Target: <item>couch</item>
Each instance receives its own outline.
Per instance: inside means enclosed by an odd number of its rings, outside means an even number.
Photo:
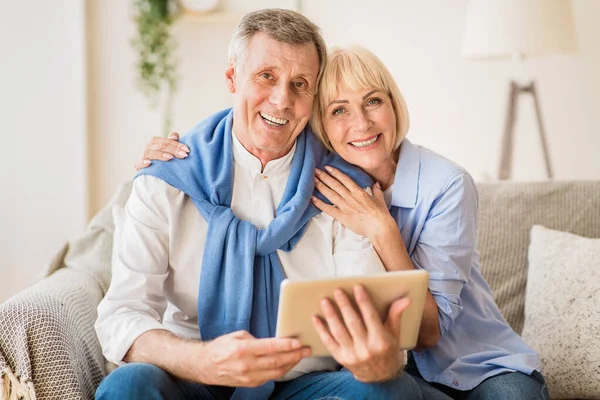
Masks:
[[[93,218],[84,234],[64,246],[46,269],[45,278],[0,305],[0,399],[81,399],[92,398],[96,387],[106,373],[106,365],[93,329],[97,305],[109,286],[113,226],[113,208],[124,206],[132,185],[128,182],[121,186],[108,205]],[[525,319],[524,309],[528,268],[528,247],[531,228],[536,224],[593,238],[600,238],[600,181],[573,181],[525,183],[505,182],[478,184],[479,196],[479,231],[478,244],[483,274],[491,286],[502,313],[515,331],[521,333]],[[539,335],[551,335],[553,332],[539,332]],[[547,378],[552,395],[552,380]]]

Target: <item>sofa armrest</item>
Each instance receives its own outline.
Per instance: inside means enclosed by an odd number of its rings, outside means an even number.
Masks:
[[[97,314],[96,308],[102,297],[103,293],[99,282],[88,272],[70,268],[62,268],[0,305],[0,395],[11,393],[24,393],[26,399],[26,391],[33,391],[36,399],[81,399],[94,398],[95,389],[105,374],[104,359],[94,329],[94,324]]]

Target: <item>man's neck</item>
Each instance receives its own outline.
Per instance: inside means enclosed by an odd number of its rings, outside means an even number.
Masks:
[[[260,161],[261,165],[261,172],[263,172],[269,162],[279,159],[285,156],[293,149],[295,142],[294,142],[287,148],[280,151],[272,152],[274,151],[263,151],[254,146],[248,145],[234,132],[233,133],[244,148],[249,153],[255,157]]]

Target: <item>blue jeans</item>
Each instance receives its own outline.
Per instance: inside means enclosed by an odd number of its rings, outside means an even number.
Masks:
[[[428,383],[422,378],[410,354],[405,371],[412,376],[420,387],[423,394],[426,399],[438,400],[446,400],[450,399],[461,400],[549,400],[550,398],[544,378],[540,372],[535,371],[530,375],[519,372],[513,372],[503,373],[486,379],[473,389],[466,391],[460,391],[444,385],[435,383]]]
[[[363,399],[450,400],[454,399],[475,400],[483,399],[490,400],[546,400],[550,398],[542,375],[536,370],[531,376],[517,372],[502,374],[487,379],[471,391],[460,391],[438,384],[426,382],[415,369],[408,365],[407,372],[394,380],[375,384],[367,384],[357,381],[346,369],[336,372],[314,372],[286,382],[277,382],[271,400],[318,400],[359,400]],[[130,363],[118,368],[102,381],[96,392],[96,399],[169,399],[219,400],[231,398],[234,388],[229,387],[211,386],[184,381],[174,378],[161,369],[153,365],[140,363]]]
[[[277,382],[271,399],[276,400],[290,399],[304,400],[309,399],[334,400],[360,400],[375,399],[382,400],[393,399],[424,400],[429,398],[422,395],[420,388],[412,376],[404,374],[394,380],[382,383],[367,384],[357,381],[348,370],[343,370],[335,372],[317,372],[308,374],[286,382]],[[105,378],[101,383],[96,392],[96,399],[142,399],[146,400],[161,399],[175,400],[180,399],[192,399],[196,400],[205,399],[229,399],[234,389],[230,387],[208,386],[184,381],[174,378],[160,368],[149,364],[137,363],[131,363],[119,367]]]

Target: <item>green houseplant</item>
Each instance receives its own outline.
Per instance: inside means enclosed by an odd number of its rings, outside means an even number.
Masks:
[[[137,35],[132,41],[133,47],[138,54],[138,58],[136,66],[138,74],[137,79],[137,86],[149,101],[153,108],[158,108],[159,104],[163,106],[163,126],[162,133],[165,137],[171,129],[174,97],[177,89],[177,73],[178,61],[175,56],[175,51],[177,44],[176,40],[171,36],[170,28],[175,16],[179,13],[178,0],[134,0],[133,4],[135,14],[134,18],[137,28]]]

